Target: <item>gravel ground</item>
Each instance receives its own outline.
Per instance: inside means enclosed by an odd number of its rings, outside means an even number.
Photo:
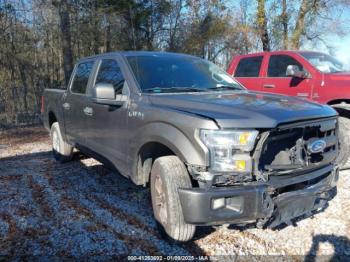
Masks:
[[[220,259],[230,260],[234,258],[249,259],[244,255],[255,255],[256,260],[263,258],[278,258],[282,255],[293,255],[292,260],[302,260],[316,255],[319,260],[329,260],[335,255],[350,259],[350,175],[350,171],[341,171],[337,195],[330,203],[326,210],[311,217],[297,219],[293,225],[281,227],[277,230],[249,228],[241,228],[232,226],[215,228],[211,227],[199,228],[194,241],[186,244],[175,244],[164,241],[158,233],[153,217],[148,189],[135,186],[128,180],[117,174],[111,172],[98,162],[77,154],[74,161],[64,164],[56,163],[52,157],[50,144],[47,131],[40,127],[18,129],[0,133],[0,255],[12,257],[32,255],[86,257],[104,258],[123,257],[131,255],[210,255]]]

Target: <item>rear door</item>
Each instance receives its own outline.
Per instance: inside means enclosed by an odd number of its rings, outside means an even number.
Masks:
[[[114,106],[99,104],[93,102],[89,99],[88,106],[90,113],[87,117],[87,122],[89,131],[87,136],[88,146],[94,151],[108,159],[116,166],[119,168],[125,168],[126,154],[128,146],[127,113],[127,103],[120,106]],[[121,63],[116,56],[109,58],[104,58],[99,61],[95,78],[93,82],[92,88],[99,83],[106,83],[113,84],[117,95],[120,94],[128,94],[129,90],[120,64]]]
[[[256,56],[242,57],[239,61],[233,76],[244,86],[248,89],[250,90],[261,91],[262,85],[262,80],[260,77],[260,73],[264,56],[262,55],[258,55]]]
[[[93,71],[94,61],[90,60],[77,64],[73,72],[72,78],[70,84],[69,89],[62,105],[63,107],[65,123],[66,132],[66,136],[68,140],[72,143],[84,144],[85,140],[85,135],[87,126],[86,123],[86,115],[84,114],[84,110],[88,102],[88,99],[86,95],[86,91],[92,74],[90,73]]]
[[[303,79],[301,78],[287,76],[286,72],[288,65],[295,65],[299,67],[299,70],[306,70],[303,66],[301,62],[297,60],[297,58],[289,55],[283,54],[275,54],[269,56],[267,69],[265,73],[266,77],[263,78],[263,82],[262,84],[264,92],[286,94],[284,95],[297,96],[306,99],[310,99],[312,94],[311,95],[313,81],[312,78]]]

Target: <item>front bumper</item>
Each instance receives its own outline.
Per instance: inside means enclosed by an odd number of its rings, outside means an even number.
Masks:
[[[179,194],[185,221],[190,224],[203,225],[210,225],[231,224],[235,223],[242,224],[258,222],[263,225],[274,227],[284,222],[288,223],[291,219],[311,212],[325,206],[331,197],[330,190],[335,187],[338,180],[339,174],[338,168],[331,165],[303,175],[293,176],[271,176],[268,182],[251,184],[247,185],[221,188],[222,187],[207,189],[198,188],[186,189],[179,189]]]

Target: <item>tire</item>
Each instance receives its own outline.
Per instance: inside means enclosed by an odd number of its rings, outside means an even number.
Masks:
[[[58,122],[52,123],[50,135],[51,137],[53,155],[56,160],[63,163],[71,160],[73,156],[73,147],[67,143],[63,140]]]
[[[178,188],[192,188],[191,181],[184,164],[177,156],[164,156],[156,159],[152,167],[151,174],[151,191],[152,203],[154,214],[158,227],[163,234],[170,240],[178,242],[185,242],[191,240],[195,233],[195,226],[190,224],[185,223],[179,196],[178,192]],[[159,204],[163,201],[163,205]]]
[[[337,160],[337,164],[341,167],[345,166],[346,164],[350,159],[350,119],[343,117],[339,117],[339,135],[340,147],[339,154]]]

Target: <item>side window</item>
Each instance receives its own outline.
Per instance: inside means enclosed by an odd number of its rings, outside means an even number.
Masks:
[[[89,78],[89,76],[91,72],[93,67],[94,61],[88,61],[90,62],[85,62],[78,65],[74,77],[72,85],[71,90],[73,93],[85,94]]]
[[[263,56],[255,56],[253,57],[242,58],[238,65],[234,76],[237,77],[259,77],[259,74],[261,65],[263,58]]]
[[[103,59],[101,63],[96,79],[96,84],[101,83],[108,83],[113,85],[116,91],[116,94],[121,94],[122,90],[125,80],[123,76],[120,68],[117,61],[113,59]]]
[[[268,71],[268,77],[286,77],[286,72],[288,65],[295,65],[299,67],[299,70],[303,70],[303,68],[301,64],[293,58],[287,55],[272,55],[269,60]]]

